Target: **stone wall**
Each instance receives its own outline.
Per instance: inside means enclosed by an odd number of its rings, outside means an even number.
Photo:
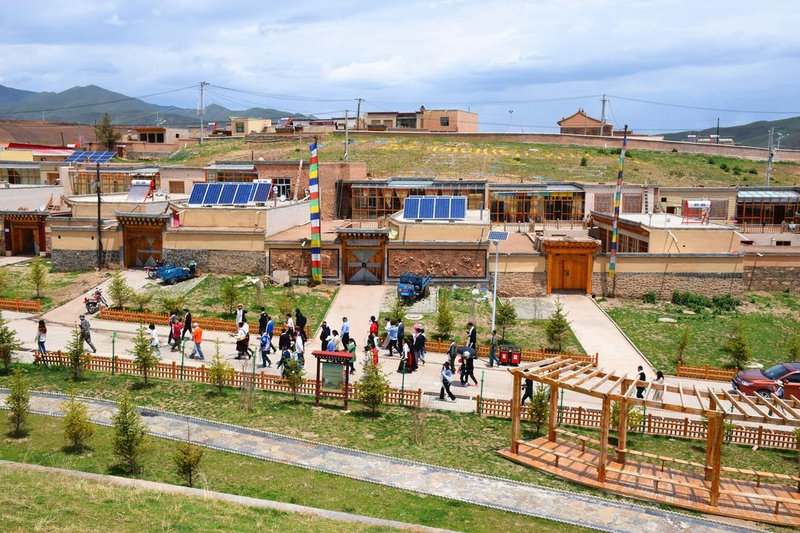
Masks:
[[[56,249],[51,251],[52,270],[61,272],[72,271],[84,271],[96,268],[97,262],[97,254],[96,250],[78,250]],[[104,251],[104,257],[105,267],[119,268],[120,255],[117,250]]]
[[[311,253],[310,249],[298,249],[270,249],[268,270],[271,275],[276,270],[288,270],[291,277],[307,278],[311,278]],[[339,266],[339,249],[323,249],[321,252],[321,264],[323,277],[328,278],[340,278]]]
[[[653,273],[617,273],[616,279],[615,297],[640,298],[646,293],[655,291],[659,299],[670,299],[674,290],[688,291],[709,297],[730,293],[737,297],[741,297],[746,286],[743,282],[743,275],[739,273],[669,273],[665,274]],[[607,273],[598,273],[594,272],[592,280],[592,292],[597,295],[610,296],[612,289]]]
[[[430,274],[436,279],[487,279],[486,250],[448,250],[426,249],[390,249],[387,254],[389,278],[396,278],[406,272]]]
[[[250,274],[263,275],[266,271],[266,254],[262,251],[209,250],[208,249],[200,250],[164,249],[164,258],[168,263],[185,264],[191,261],[195,261],[198,269],[201,273],[224,274]]]
[[[797,290],[800,286],[800,266],[773,266],[759,265],[754,269],[752,265],[745,267],[745,273],[743,281],[743,285],[747,290],[766,291],[781,291],[785,289]]]
[[[498,275],[498,295],[505,297],[538,297],[546,295],[546,273],[500,272]]]

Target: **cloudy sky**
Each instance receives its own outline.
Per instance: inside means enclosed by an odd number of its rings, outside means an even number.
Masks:
[[[135,97],[174,90],[145,100],[188,107],[197,106],[199,80],[209,81],[208,100],[233,109],[259,106],[320,115],[355,110],[354,97],[365,98],[362,111],[454,107],[478,111],[483,131],[553,131],[556,121],[582,107],[599,118],[601,93],[609,95],[609,121],[644,133],[710,127],[719,116],[723,126],[800,115],[800,30],[800,4],[795,0],[771,0],[767,4],[737,0],[541,1],[395,0],[215,1],[190,0],[146,1],[27,0],[0,12],[0,45],[4,51],[0,69],[0,84],[35,91],[61,91],[76,85],[94,84]]]

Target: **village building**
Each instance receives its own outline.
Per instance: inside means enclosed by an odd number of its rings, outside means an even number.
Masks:
[[[389,130],[411,130],[437,132],[478,132],[478,113],[454,109],[450,110],[444,109],[428,110],[422,107],[417,112],[368,112],[363,115],[363,129],[384,131]]]

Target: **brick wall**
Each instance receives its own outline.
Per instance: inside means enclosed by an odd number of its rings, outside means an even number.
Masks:
[[[190,261],[196,261],[197,269],[202,273],[227,274],[250,274],[263,275],[266,271],[266,254],[262,251],[211,250],[205,249],[198,250],[164,249],[164,259],[171,263],[186,264]]]
[[[751,290],[772,291],[781,291],[788,288],[794,290],[800,288],[800,266],[777,266],[757,265],[755,269],[752,265],[745,267],[745,273],[743,281],[744,288]]]
[[[268,268],[270,275],[276,270],[288,270],[291,277],[307,278],[311,278],[311,251],[308,249],[270,249]],[[339,249],[323,249],[321,252],[321,260],[323,277],[340,279],[339,264]]]
[[[79,250],[57,249],[51,251],[52,270],[60,272],[93,270],[97,265],[97,254],[96,250]],[[118,250],[110,250],[104,252],[105,267],[118,267],[120,258]]]
[[[617,273],[615,292],[616,297],[641,298],[646,292],[655,291],[659,299],[669,299],[675,290],[692,292],[710,297],[717,295],[730,293],[737,297],[741,297],[746,286],[743,282],[743,277],[741,273],[671,273],[664,274],[652,273]],[[592,281],[592,293],[608,297],[613,291],[606,273],[594,273]]]
[[[537,297],[546,295],[546,273],[500,272],[498,275],[498,295],[505,297],[515,296],[522,297]]]
[[[459,279],[486,279],[487,274],[486,263],[486,250],[467,250],[415,249],[389,249],[387,253],[388,259],[388,278],[396,278],[406,272],[430,274],[436,279],[448,278]]]

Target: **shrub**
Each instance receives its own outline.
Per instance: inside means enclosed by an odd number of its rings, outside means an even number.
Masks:
[[[0,298],[6,297],[8,291],[6,290],[10,287],[9,280],[9,275],[7,270],[0,268]]]
[[[0,312],[0,358],[3,364],[2,374],[8,375],[11,371],[11,369],[14,359],[14,353],[22,348],[22,344],[17,337],[16,332],[11,328],[6,320],[2,316]]]
[[[162,292],[158,298],[158,302],[162,310],[168,313],[174,310],[185,308],[187,297],[185,293],[181,294],[171,294],[167,292]]]
[[[502,329],[502,338],[505,339],[506,327],[510,325],[513,325],[517,318],[517,314],[515,309],[509,301],[503,302],[498,298],[496,306],[495,319],[496,326]]]
[[[14,437],[20,437],[24,435],[23,427],[29,413],[30,403],[30,399],[28,379],[21,369],[17,369],[12,376],[8,386],[9,394],[6,399],[6,404],[9,411],[8,416],[11,427],[11,431],[10,435]]]
[[[148,305],[153,300],[154,296],[152,293],[142,292],[139,293],[133,292],[131,296],[131,300],[136,306],[136,310],[139,312],[143,312]]]
[[[438,292],[437,306],[436,323],[436,329],[440,338],[448,338],[454,326],[454,319],[452,305],[449,294],[445,289],[440,289]]]
[[[549,388],[540,382],[534,390],[529,409],[531,421],[535,427],[537,436],[541,434],[541,427],[548,421],[549,413]]]
[[[185,482],[189,487],[193,487],[193,482],[204,454],[204,449],[192,443],[190,437],[190,433],[187,427],[187,437],[185,441],[177,441],[176,448],[173,458],[173,462],[176,468],[176,472]]]
[[[295,306],[292,299],[293,293],[293,288],[290,287],[288,291],[284,292],[278,304],[279,312],[281,313],[280,320],[285,320],[286,315],[294,314],[293,313]]]
[[[752,168],[747,170],[747,173],[753,175],[757,175],[758,173],[756,169]]]
[[[727,163],[722,162],[719,166],[719,168],[725,172],[729,172],[730,168],[727,164]]]
[[[800,334],[794,332],[785,337],[786,352],[792,362],[796,362],[800,356]]]
[[[709,298],[688,291],[684,292],[675,290],[672,295],[671,302],[676,305],[685,306],[700,313],[705,308],[713,306],[712,302]]]
[[[360,381],[359,394],[360,400],[370,411],[373,416],[376,415],[384,400],[385,396],[389,389],[390,385],[386,375],[381,372],[380,366],[375,367],[371,362],[364,365],[364,371]]]
[[[570,330],[569,323],[563,310],[563,303],[557,298],[555,305],[555,310],[552,316],[548,321],[546,327],[546,336],[551,348],[555,348],[559,352],[563,352],[563,346]]]
[[[738,176],[742,174],[742,168],[737,165],[732,168],[732,172],[733,174]]]
[[[751,358],[752,353],[751,348],[747,339],[742,325],[737,323],[733,327],[726,340],[722,345],[721,349],[728,357],[727,367],[731,368],[744,368]]]
[[[585,157],[581,157],[580,164],[581,167],[586,167],[588,163],[588,158],[584,156]]]
[[[86,446],[87,441],[93,436],[95,430],[88,413],[88,409],[87,405],[81,402],[77,401],[74,395],[70,395],[68,400],[62,404],[61,410],[64,416],[63,423],[64,436],[70,450],[77,453],[81,452]]]
[[[655,292],[656,291],[649,291],[643,295],[643,302],[649,304],[656,304],[657,302],[657,296]]]
[[[403,306],[401,298],[396,298],[391,309],[389,313],[389,317],[393,322],[398,323],[403,320],[405,314],[405,310]]]
[[[123,471],[129,474],[136,474],[140,469],[141,458],[144,452],[145,428],[141,421],[141,416],[131,402],[127,392],[119,402],[117,411],[112,417],[113,433],[114,431],[113,442],[114,453]]]
[[[84,370],[88,367],[90,357],[84,349],[84,342],[79,328],[75,327],[72,331],[70,340],[66,347],[66,352],[68,363],[68,367],[72,381],[80,381]]]
[[[635,431],[641,427],[644,419],[644,415],[642,409],[631,403],[627,403],[627,431]],[[611,427],[613,430],[617,430],[619,424],[620,410],[620,402],[614,401],[611,406]]]
[[[31,283],[34,287],[36,291],[36,298],[40,298],[40,292],[48,285],[47,268],[37,254],[31,262],[29,267],[28,278]]]
[[[682,330],[680,338],[678,339],[677,348],[677,360],[678,364],[683,364],[683,357],[686,350],[687,349],[691,339],[691,330],[688,326]]]
[[[235,280],[232,278],[225,278],[220,284],[220,299],[229,314],[234,314],[234,308],[240,299],[240,292]]]
[[[672,148],[671,153],[678,153],[678,152],[677,148]]]
[[[119,309],[123,309],[126,303],[130,302],[133,298],[135,293],[123,275],[121,271],[115,271],[112,275],[108,289],[108,293],[115,307]]]
[[[709,157],[711,158],[708,158],[707,163],[710,165],[716,165],[716,161],[713,157]]]
[[[730,293],[723,295],[717,295],[712,298],[712,302],[713,306],[721,311],[735,311],[738,306],[741,305],[741,301],[737,300]]]
[[[218,388],[218,392],[221,396],[223,388],[228,382],[233,373],[233,367],[220,355],[220,342],[218,339],[215,343],[216,351],[215,356],[212,358],[211,363],[206,372],[209,380],[212,384]]]
[[[291,390],[293,395],[293,400],[297,402],[297,391],[302,383],[305,372],[298,360],[290,359],[285,364],[284,378]]]
[[[134,357],[133,362],[133,366],[142,373],[144,380],[144,386],[148,386],[148,380],[149,372],[158,364],[159,359],[155,354],[151,344],[151,340],[145,329],[144,325],[140,323],[139,327],[133,341],[133,345],[127,352]]]

